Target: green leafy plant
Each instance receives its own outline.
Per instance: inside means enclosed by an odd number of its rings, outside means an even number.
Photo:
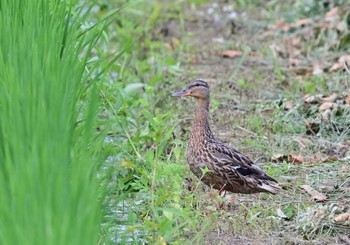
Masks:
[[[102,137],[96,136],[95,123],[99,104],[96,82],[106,72],[107,64],[99,70],[99,63],[89,60],[91,54],[108,23],[116,12],[111,13],[105,21],[90,25],[86,25],[92,5],[75,5],[75,1],[13,1],[0,2],[0,27],[3,33],[0,38],[0,154],[0,191],[2,195],[2,202],[0,210],[0,243],[5,244],[97,244],[101,217],[101,183],[97,176],[100,159],[96,154],[100,149]]]

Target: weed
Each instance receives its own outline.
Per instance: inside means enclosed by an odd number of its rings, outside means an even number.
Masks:
[[[103,138],[96,135],[95,128],[99,104],[96,82],[105,72],[100,70],[98,63],[89,59],[102,33],[104,24],[98,22],[86,29],[86,23],[90,10],[89,6],[83,5],[75,6],[72,1],[33,1],[25,2],[13,0],[0,3],[0,27],[5,35],[1,35],[0,62],[0,113],[1,117],[0,130],[0,159],[1,163],[0,190],[4,198],[1,206],[0,239],[1,244],[95,244],[98,240],[99,226],[101,218],[100,181],[97,176],[100,157],[96,154],[100,149]]]

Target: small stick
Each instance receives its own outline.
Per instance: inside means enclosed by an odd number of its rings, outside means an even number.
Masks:
[[[346,70],[348,74],[350,74],[350,70],[346,62],[343,63],[343,64],[345,68],[345,70]]]

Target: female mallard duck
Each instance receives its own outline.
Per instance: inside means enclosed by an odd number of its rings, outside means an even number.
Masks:
[[[202,181],[207,185],[212,187],[221,191],[227,191],[235,193],[243,193],[247,194],[261,192],[265,192],[273,194],[277,194],[280,189],[276,180],[268,175],[262,170],[250,159],[233,148],[216,139],[211,131],[209,123],[209,109],[210,91],[207,83],[201,80],[194,80],[182,91],[174,93],[173,96],[178,97],[191,96],[195,98],[197,102],[194,123],[191,130],[187,152],[187,158],[191,171]],[[202,169],[207,168],[209,171],[203,174]]]

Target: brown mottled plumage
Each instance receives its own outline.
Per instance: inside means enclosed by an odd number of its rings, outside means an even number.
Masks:
[[[210,130],[209,119],[209,111],[210,91],[207,83],[201,80],[194,80],[182,91],[172,94],[176,97],[190,96],[195,98],[197,102],[195,114],[195,120],[191,130],[187,152],[187,158],[191,171],[206,184],[218,190],[224,190],[235,193],[243,193],[247,194],[261,192],[265,192],[273,194],[277,194],[280,189],[276,180],[269,176],[262,170],[249,158],[231,147],[216,139]],[[210,171],[203,174],[202,169],[206,168]]]

